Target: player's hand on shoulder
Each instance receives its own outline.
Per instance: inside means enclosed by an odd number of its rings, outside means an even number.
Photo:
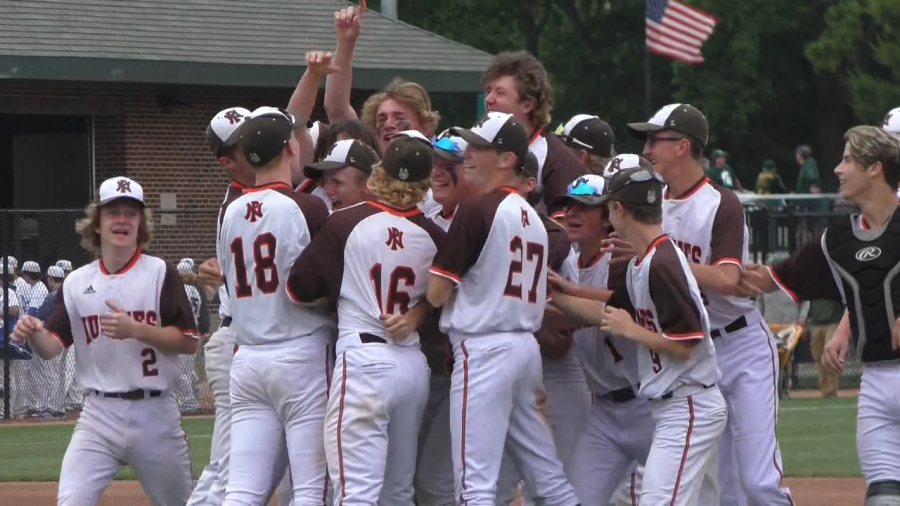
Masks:
[[[12,336],[12,341],[19,343],[26,341],[30,336],[37,332],[44,330],[44,326],[42,321],[34,316],[26,315],[20,317],[13,331]]]
[[[199,281],[203,284],[217,288],[224,283],[224,278],[221,272],[218,262],[216,258],[211,258],[199,265]]]
[[[627,263],[635,256],[635,250],[631,243],[620,238],[616,232],[612,232],[608,238],[601,241],[601,254],[611,253],[610,264]]]
[[[134,336],[134,326],[139,324],[114,301],[108,300],[105,302],[111,311],[100,316],[100,322],[101,332],[111,339],[120,340],[126,339]]]

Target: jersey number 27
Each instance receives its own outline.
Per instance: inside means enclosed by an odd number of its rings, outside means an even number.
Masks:
[[[523,270],[524,263],[535,261],[534,276],[530,289],[527,293],[527,302],[536,304],[538,289],[542,276],[544,253],[544,245],[536,242],[524,242],[520,236],[514,236],[510,242],[510,252],[512,257],[509,268],[506,286],[503,295],[520,299],[523,299],[523,289],[521,280],[516,284],[514,279],[516,275],[521,277]]]

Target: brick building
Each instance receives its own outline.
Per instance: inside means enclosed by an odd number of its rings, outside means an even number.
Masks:
[[[0,0],[0,173],[5,184],[0,185],[0,251],[46,264],[62,256],[85,262],[72,227],[79,212],[48,212],[52,209],[81,209],[90,201],[98,183],[109,176],[124,174],[143,184],[150,208],[158,209],[153,252],[173,261],[186,255],[200,260],[213,254],[216,210],[222,198],[227,178],[211,157],[205,137],[205,126],[213,114],[228,106],[285,105],[301,75],[307,50],[334,48],[333,12],[346,4],[341,0],[216,0],[146,0],[138,3],[115,0]],[[366,17],[354,60],[354,102],[357,106],[371,93],[398,76],[419,82],[432,92],[474,92],[490,57],[484,53],[370,11]]]

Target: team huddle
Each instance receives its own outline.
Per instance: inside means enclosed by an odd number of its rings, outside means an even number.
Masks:
[[[627,132],[644,143],[642,154],[615,154],[613,128],[597,116],[578,114],[554,132],[546,131],[552,99],[542,64],[526,53],[500,54],[484,75],[486,114],[474,127],[435,131],[439,119],[421,85],[398,82],[366,101],[360,121],[349,104],[348,70],[359,26],[359,13],[352,7],[336,13],[337,54],[313,53],[288,107],[228,108],[216,114],[206,129],[215,157],[231,178],[219,215],[215,256],[200,266],[201,282],[218,288],[220,326],[205,346],[207,377],[217,405],[210,460],[195,484],[176,399],[181,356],[197,350],[196,320],[176,267],[143,251],[151,243],[152,221],[139,183],[123,176],[108,179],[77,226],[84,247],[99,258],[66,277],[47,322],[23,315],[12,336],[48,360],[74,344],[85,405],[61,467],[59,505],[94,505],[123,463],[131,465],[154,505],[263,505],[276,496],[280,505],[507,505],[513,502],[553,505],[793,505],[791,492],[782,486],[781,458],[775,436],[778,362],[775,339],[750,297],[781,287],[793,296],[845,299],[893,289],[873,282],[868,267],[896,273],[900,249],[868,245],[894,239],[900,140],[876,126],[849,130],[844,160],[837,170],[843,192],[864,209],[854,220],[773,269],[749,264],[748,232],[739,198],[706,178],[700,163],[710,127],[702,112],[689,104],[667,104],[646,121],[627,124]],[[849,317],[865,365],[886,381],[896,381],[899,333],[869,305],[864,315],[851,303]],[[870,495],[886,505],[900,494],[897,466],[874,454],[900,440],[863,432],[857,444]],[[331,125],[307,121],[324,77]],[[842,365],[850,331],[826,353]],[[870,410],[893,410],[869,399]],[[860,414],[868,384],[864,373]]]

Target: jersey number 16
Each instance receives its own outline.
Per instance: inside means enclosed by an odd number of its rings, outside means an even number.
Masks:
[[[369,274],[374,287],[377,303],[381,312],[385,314],[404,314],[409,310],[410,296],[408,292],[399,288],[402,281],[407,289],[414,286],[416,281],[416,276],[415,272],[411,267],[405,266],[398,266],[394,268],[389,277],[388,282],[388,291],[386,295],[386,305],[384,302],[382,280],[382,263],[376,263],[371,268]]]

